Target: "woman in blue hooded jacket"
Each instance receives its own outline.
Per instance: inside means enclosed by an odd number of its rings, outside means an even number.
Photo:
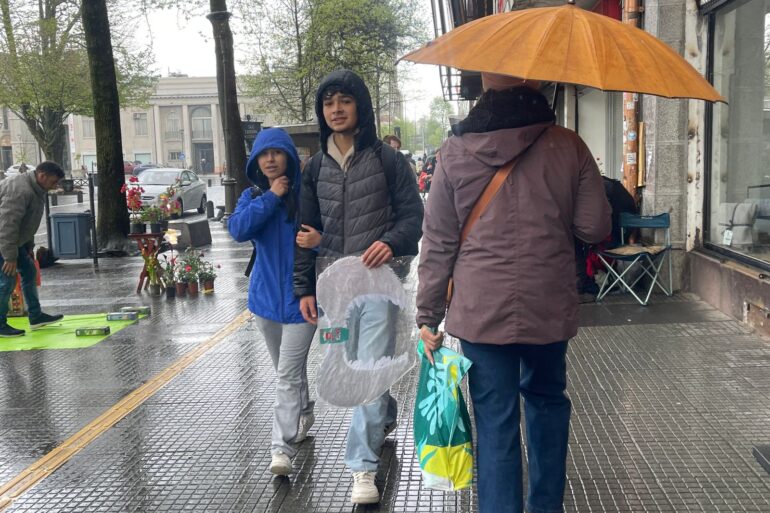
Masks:
[[[289,135],[282,129],[272,128],[261,131],[255,141],[246,167],[247,177],[257,186],[243,192],[228,222],[228,229],[235,240],[242,242],[250,240],[254,244],[256,255],[250,279],[248,301],[250,311],[255,314],[259,328],[264,337],[277,374],[276,396],[271,445],[271,472],[277,475],[287,475],[293,471],[291,460],[297,452],[295,445],[305,439],[314,419],[314,402],[310,400],[307,376],[307,357],[316,327],[306,322],[300,313],[299,300],[294,294],[292,281],[295,237],[298,221],[297,210],[301,180],[299,160],[296,149]]]

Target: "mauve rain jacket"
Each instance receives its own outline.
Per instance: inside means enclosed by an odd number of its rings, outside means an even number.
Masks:
[[[436,327],[444,317],[447,286],[450,276],[454,276],[454,295],[446,317],[446,332],[469,342],[493,344],[545,344],[567,340],[576,335],[578,322],[574,236],[592,244],[604,240],[611,230],[611,212],[596,163],[585,143],[572,131],[547,122],[527,126],[450,137],[441,148],[424,217],[417,300],[417,323]],[[526,150],[532,144],[531,148],[523,155],[458,252],[461,228],[472,208],[496,170]]]

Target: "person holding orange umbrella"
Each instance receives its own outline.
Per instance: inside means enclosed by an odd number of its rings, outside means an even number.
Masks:
[[[528,513],[554,513],[563,511],[571,402],[565,394],[567,342],[577,334],[578,298],[575,288],[574,236],[590,244],[603,240],[611,230],[610,209],[596,162],[584,142],[573,131],[555,125],[555,117],[544,96],[538,92],[539,82],[486,73],[482,75],[485,92],[465,119],[452,127],[453,135],[442,146],[425,212],[417,298],[417,321],[427,355],[441,346],[443,334],[436,331],[444,318],[447,287],[451,277],[455,288],[446,316],[445,331],[461,340],[463,354],[473,362],[468,375],[477,436],[477,481],[480,513],[522,513],[524,506],[520,434],[520,394],[524,399],[528,455],[529,488],[526,503]]]

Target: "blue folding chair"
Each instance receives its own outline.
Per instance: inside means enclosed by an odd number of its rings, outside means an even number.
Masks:
[[[597,252],[607,271],[596,300],[599,301],[616,287],[627,290],[641,305],[646,306],[654,288],[658,287],[668,296],[672,296],[672,271],[670,233],[670,215],[666,213],[652,216],[620,213],[621,241],[625,241],[625,230],[640,228],[658,230],[665,230],[665,245],[628,244]],[[646,275],[651,280],[643,300],[634,289],[635,285]],[[666,259],[668,263],[668,288],[662,281],[660,277],[660,271]],[[629,262],[622,272],[618,272],[612,264],[617,261]],[[642,270],[637,275],[637,269]],[[628,283],[635,276],[633,281]]]

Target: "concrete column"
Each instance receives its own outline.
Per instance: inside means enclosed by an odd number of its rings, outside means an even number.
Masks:
[[[154,138],[154,156],[153,161],[157,163],[162,164],[166,159],[164,154],[163,141],[163,123],[161,117],[159,105],[153,105],[152,115],[153,117],[153,121],[152,126]]]
[[[703,208],[704,202],[704,194],[709,193],[703,189],[705,184],[704,173],[705,137],[706,133],[705,128],[706,102],[700,101],[690,101],[688,107],[688,130],[686,192],[687,197],[686,234],[686,243],[685,250],[689,252],[701,246],[704,238],[703,232],[704,220]],[[708,30],[707,23],[702,22],[695,2],[689,2],[686,9],[685,32],[686,48],[685,57],[701,74],[705,75],[707,62],[707,50]]]
[[[672,100],[646,95],[642,99],[641,119],[645,124],[645,147],[638,158],[646,158],[647,184],[642,193],[642,212],[648,214],[670,213],[671,217],[671,239],[674,250],[672,255],[674,264],[673,278],[674,290],[681,289],[684,276],[684,250],[686,243],[688,155],[688,100]],[[645,4],[644,29],[671,46],[678,53],[683,54],[685,46],[686,2],[679,0],[648,0]]]
[[[190,167],[192,162],[193,155],[191,149],[191,129],[192,131],[189,115],[189,109],[187,104],[182,105],[182,114],[183,136],[182,146],[184,149],[185,158],[183,164],[186,167]]]
[[[214,103],[210,104],[211,113],[212,135],[214,159],[214,172],[221,170],[224,164],[222,156],[222,150],[220,142],[221,136],[221,131],[220,129],[221,125],[218,107],[218,104]]]

